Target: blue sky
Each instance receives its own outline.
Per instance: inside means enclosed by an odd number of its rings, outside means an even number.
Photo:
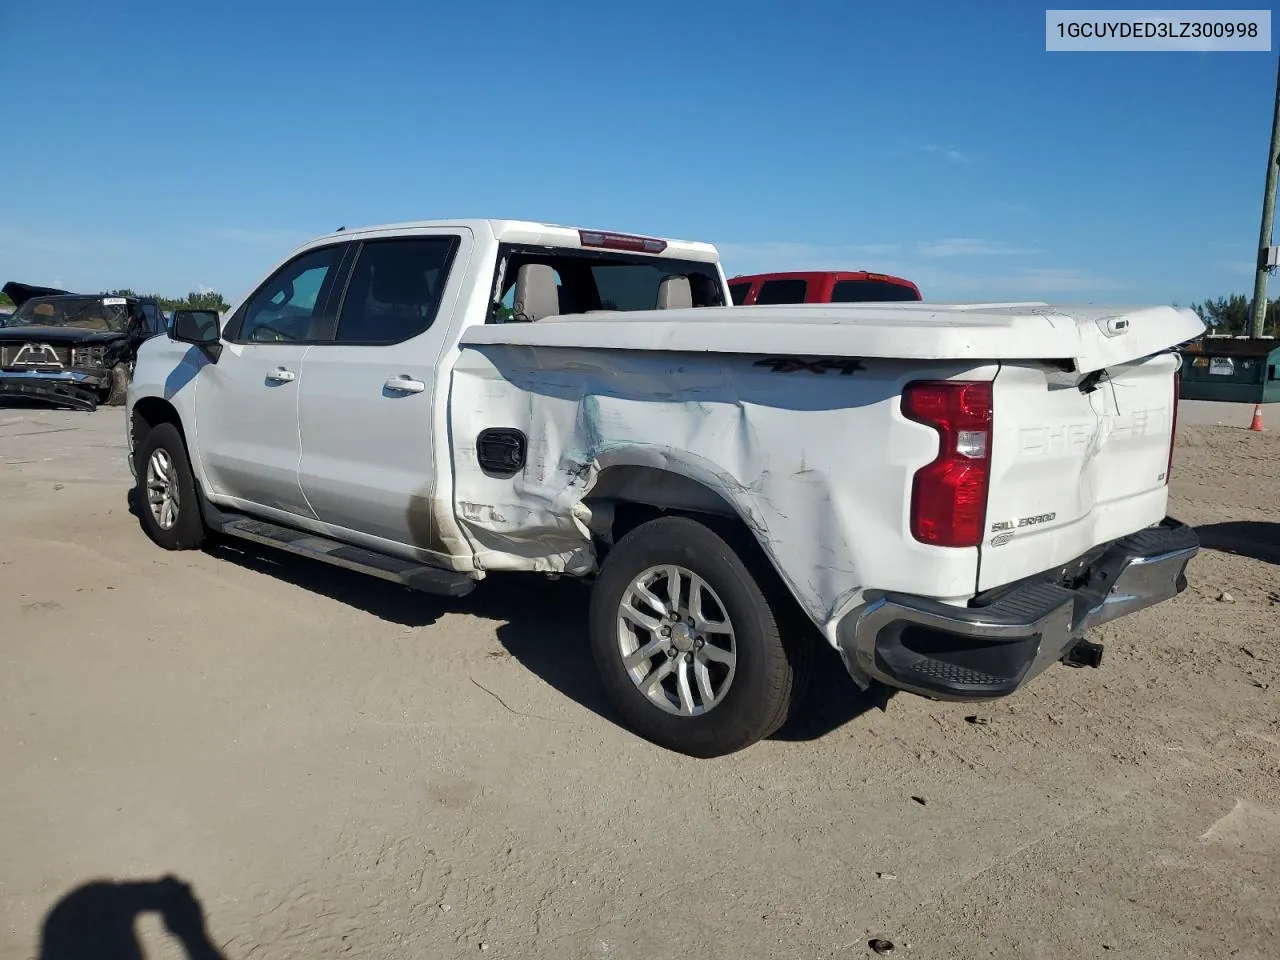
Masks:
[[[341,225],[459,216],[519,217],[711,241],[720,247],[727,272],[814,267],[859,267],[903,273],[921,284],[926,297],[1186,302],[1250,289],[1277,64],[1274,53],[1045,53],[1044,8],[1025,3],[677,2],[343,2],[284,0],[206,4],[15,1],[0,4],[0,32],[7,54],[0,108],[7,121],[0,158],[0,277],[89,289],[124,286],[176,295],[209,286],[235,301],[298,242]]]

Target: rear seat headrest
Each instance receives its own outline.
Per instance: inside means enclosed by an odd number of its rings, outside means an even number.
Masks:
[[[661,282],[658,289],[657,309],[676,309],[689,308],[693,306],[691,285],[688,277],[682,275],[666,276]]]
[[[525,264],[519,268],[515,287],[514,306],[514,315],[521,320],[534,321],[560,313],[559,292],[554,269],[547,264]]]

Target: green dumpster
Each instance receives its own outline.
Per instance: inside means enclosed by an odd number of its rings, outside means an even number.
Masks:
[[[1280,341],[1273,337],[1259,338],[1206,336],[1181,347],[1182,359],[1180,399],[1256,403],[1280,402]]]

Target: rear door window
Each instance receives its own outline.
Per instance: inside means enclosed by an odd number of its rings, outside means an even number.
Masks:
[[[762,284],[756,300],[757,305],[799,304],[805,302],[807,291],[807,282],[803,279],[779,279],[766,281]]]
[[[341,344],[389,345],[402,342],[425,332],[436,319],[443,291],[460,238],[452,235],[368,241],[361,246],[342,304],[334,342]]]

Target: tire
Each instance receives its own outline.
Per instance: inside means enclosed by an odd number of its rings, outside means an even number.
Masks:
[[[734,753],[770,735],[785,722],[793,700],[795,654],[780,634],[778,616],[764,588],[729,542],[703,524],[685,517],[665,517],[644,523],[627,534],[608,553],[592,592],[590,611],[590,642],[596,667],[608,696],[631,728],[651,742],[686,755],[708,758]],[[703,624],[713,626],[732,625],[732,640],[725,632],[688,630],[688,622],[675,624],[664,639],[660,630],[641,626],[623,609],[639,610],[655,628],[664,623],[653,600],[670,610],[670,577],[652,568],[673,566],[681,570],[680,606],[690,612],[689,588],[694,577],[701,580]],[[634,582],[647,577],[649,601],[633,590]],[[731,668],[726,662],[725,649],[733,651]],[[655,651],[647,659],[639,652],[645,648]],[[633,656],[630,665],[623,661],[629,651]],[[688,684],[681,692],[682,672]]]
[[[138,450],[137,461],[137,483],[135,494],[140,520],[144,530],[152,541],[166,550],[196,549],[203,544],[206,532],[197,497],[196,488],[185,444],[176,426],[168,422],[158,424],[145,435]],[[163,480],[166,464],[169,485],[166,490],[172,497],[172,515],[162,508],[164,504],[152,505],[151,483]],[[167,525],[161,520],[168,520],[171,515],[172,519]]]
[[[122,405],[126,402],[127,392],[130,381],[129,369],[123,364],[118,364],[110,369],[110,385],[107,389],[100,391],[99,405],[116,406]]]

